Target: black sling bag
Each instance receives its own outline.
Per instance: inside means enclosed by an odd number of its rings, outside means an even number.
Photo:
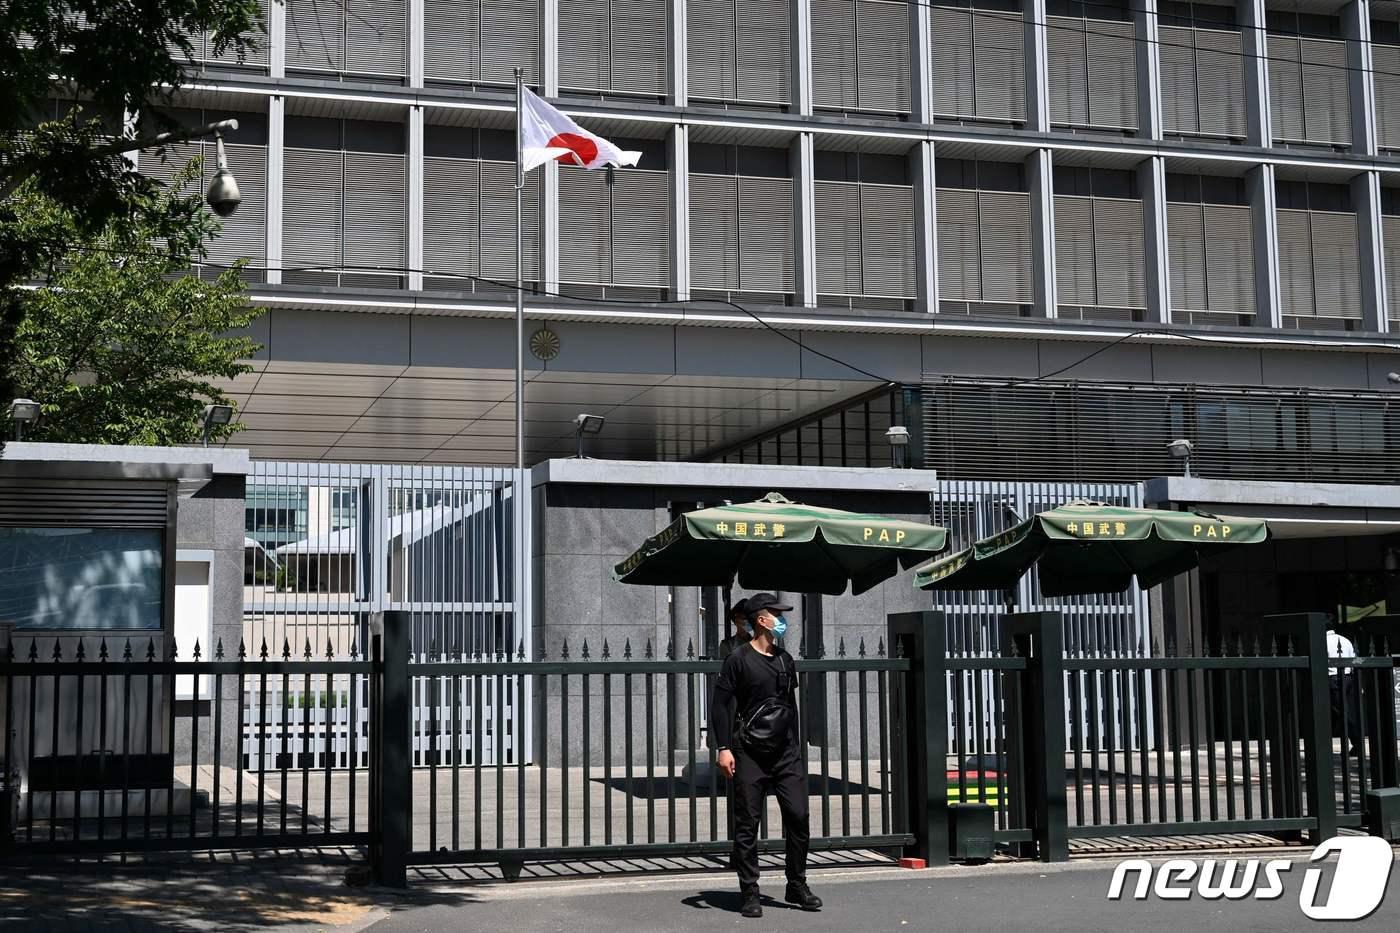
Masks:
[[[735,730],[736,737],[741,747],[750,754],[770,756],[782,750],[788,743],[791,730],[797,714],[795,704],[791,697],[794,692],[793,677],[789,675],[788,666],[792,661],[785,653],[781,656],[778,683],[779,691],[777,696],[767,698],[756,703],[738,717]]]

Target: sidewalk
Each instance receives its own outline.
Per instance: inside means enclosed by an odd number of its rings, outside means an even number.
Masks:
[[[742,920],[734,878],[727,870],[680,874],[663,870],[612,877],[502,882],[435,881],[430,873],[420,873],[408,892],[346,887],[342,874],[352,855],[313,860],[292,854],[250,856],[242,853],[214,858],[165,857],[142,864],[9,864],[0,880],[0,930],[209,931],[228,933],[256,930],[397,933],[472,930],[515,933],[696,933],[718,930],[882,933],[886,931],[980,931],[1027,929],[1081,933],[1085,931],[1277,931],[1318,929],[1297,907],[1304,865],[1284,874],[1285,895],[1275,900],[1109,901],[1106,896],[1117,858],[1079,859],[1066,863],[1007,862],[975,867],[955,866],[916,871],[879,867],[814,867],[809,881],[827,905],[820,913],[805,913],[782,903],[782,875],[776,860],[764,860],[765,917],[759,922]],[[1400,907],[1400,871],[1393,871],[1387,899],[1372,917],[1345,926],[1349,931],[1393,930]],[[1308,853],[1296,849],[1265,854],[1298,862]]]

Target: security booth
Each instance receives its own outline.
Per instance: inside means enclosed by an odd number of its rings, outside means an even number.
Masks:
[[[174,728],[181,704],[209,703],[209,685],[188,677],[122,677],[122,662],[190,656],[198,641],[207,658],[212,639],[237,634],[241,612],[243,485],[248,466],[246,451],[11,443],[0,458],[0,704],[0,755],[6,798],[3,819],[13,822],[21,811],[30,825],[76,816],[162,814],[191,803],[176,774],[183,747],[187,759],[189,738]],[[54,662],[110,662],[111,675],[63,675]]]

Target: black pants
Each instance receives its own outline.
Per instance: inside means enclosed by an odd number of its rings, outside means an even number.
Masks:
[[[792,748],[768,761],[736,751],[736,771],[732,781],[734,864],[742,891],[757,890],[759,878],[757,842],[761,817],[765,807],[767,794],[771,790],[777,798],[781,814],[786,845],[785,858],[786,877],[789,882],[805,882],[810,832],[806,761],[799,748]]]
[[[1364,737],[1361,729],[1360,702],[1356,672],[1351,671],[1330,676],[1329,690],[1332,721],[1334,734],[1349,739],[1351,747],[1358,747],[1363,741]],[[1349,751],[1345,743],[1341,753],[1346,755]]]

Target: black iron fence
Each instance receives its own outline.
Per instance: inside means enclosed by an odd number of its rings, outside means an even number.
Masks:
[[[404,806],[385,816],[407,849],[388,853],[390,875],[410,864],[490,862],[513,876],[526,861],[725,854],[731,849],[729,795],[702,712],[721,662],[697,658],[692,645],[678,658],[669,646],[660,657],[651,644],[561,643],[551,654],[462,658],[452,651],[411,659],[392,612],[386,622],[385,700],[412,695],[430,711],[407,749],[385,734],[384,782],[413,786]],[[902,698],[909,660],[887,656],[883,642],[838,647],[837,657],[797,659],[803,737],[808,749],[813,849],[901,849],[913,840],[896,808],[904,749],[892,738],[890,704]],[[761,848],[781,849],[780,816],[772,804],[761,825]]]
[[[355,845],[365,847],[383,881],[402,884],[410,864],[497,863],[508,876],[533,860],[722,855],[730,851],[730,806],[702,711],[720,662],[645,644],[560,644],[552,656],[462,655],[456,648],[412,658],[407,616],[388,612],[365,657],[337,660],[264,647],[180,658],[154,640],[115,646],[98,638],[21,638],[0,659],[5,805],[0,810],[0,846],[30,853]],[[947,862],[952,808],[991,811],[993,841],[1020,854],[1060,860],[1075,838],[1251,832],[1320,838],[1367,823],[1368,792],[1397,782],[1395,659],[1387,642],[1362,642],[1358,658],[1328,657],[1322,616],[1268,618],[1245,640],[1153,657],[1102,658],[1067,643],[1058,613],[1020,614],[1000,620],[1001,644],[974,651],[951,639],[942,613],[891,616],[888,643],[841,645],[834,656],[798,659],[814,849],[878,849]],[[780,814],[766,812],[761,846],[782,849]]]
[[[208,658],[198,644],[184,660],[172,645],[164,652],[154,638],[109,643],[104,637],[11,639],[0,666],[4,706],[4,802],[0,839],[34,852],[89,852],[365,844],[372,833],[367,749],[357,748],[354,730],[343,748],[321,741],[333,722],[376,704],[375,657],[335,661],[314,659],[308,643],[297,657],[285,643],[279,657],[262,645],[252,658],[243,646],[230,653],[219,643]],[[240,741],[246,723],[256,730],[251,750]]]
[[[1261,833],[1284,839],[1331,837],[1339,827],[1366,826],[1369,790],[1397,786],[1397,696],[1392,645],[1381,639],[1364,640],[1357,657],[1328,657],[1325,617],[1315,614],[1266,618],[1248,635],[1178,654],[1174,644],[1158,657],[1101,657],[1064,644],[1064,624],[1058,613],[1027,613],[1003,618],[999,651],[951,651],[939,613],[917,613],[891,619],[898,638],[912,650],[915,682],[920,683],[927,765],[910,780],[927,785],[928,807],[914,818],[919,852],[936,861],[947,853],[948,806],[979,801],[995,810],[994,838],[1017,851],[1047,859],[1066,858],[1070,839]],[[946,766],[947,793],[934,793],[938,767]]]

